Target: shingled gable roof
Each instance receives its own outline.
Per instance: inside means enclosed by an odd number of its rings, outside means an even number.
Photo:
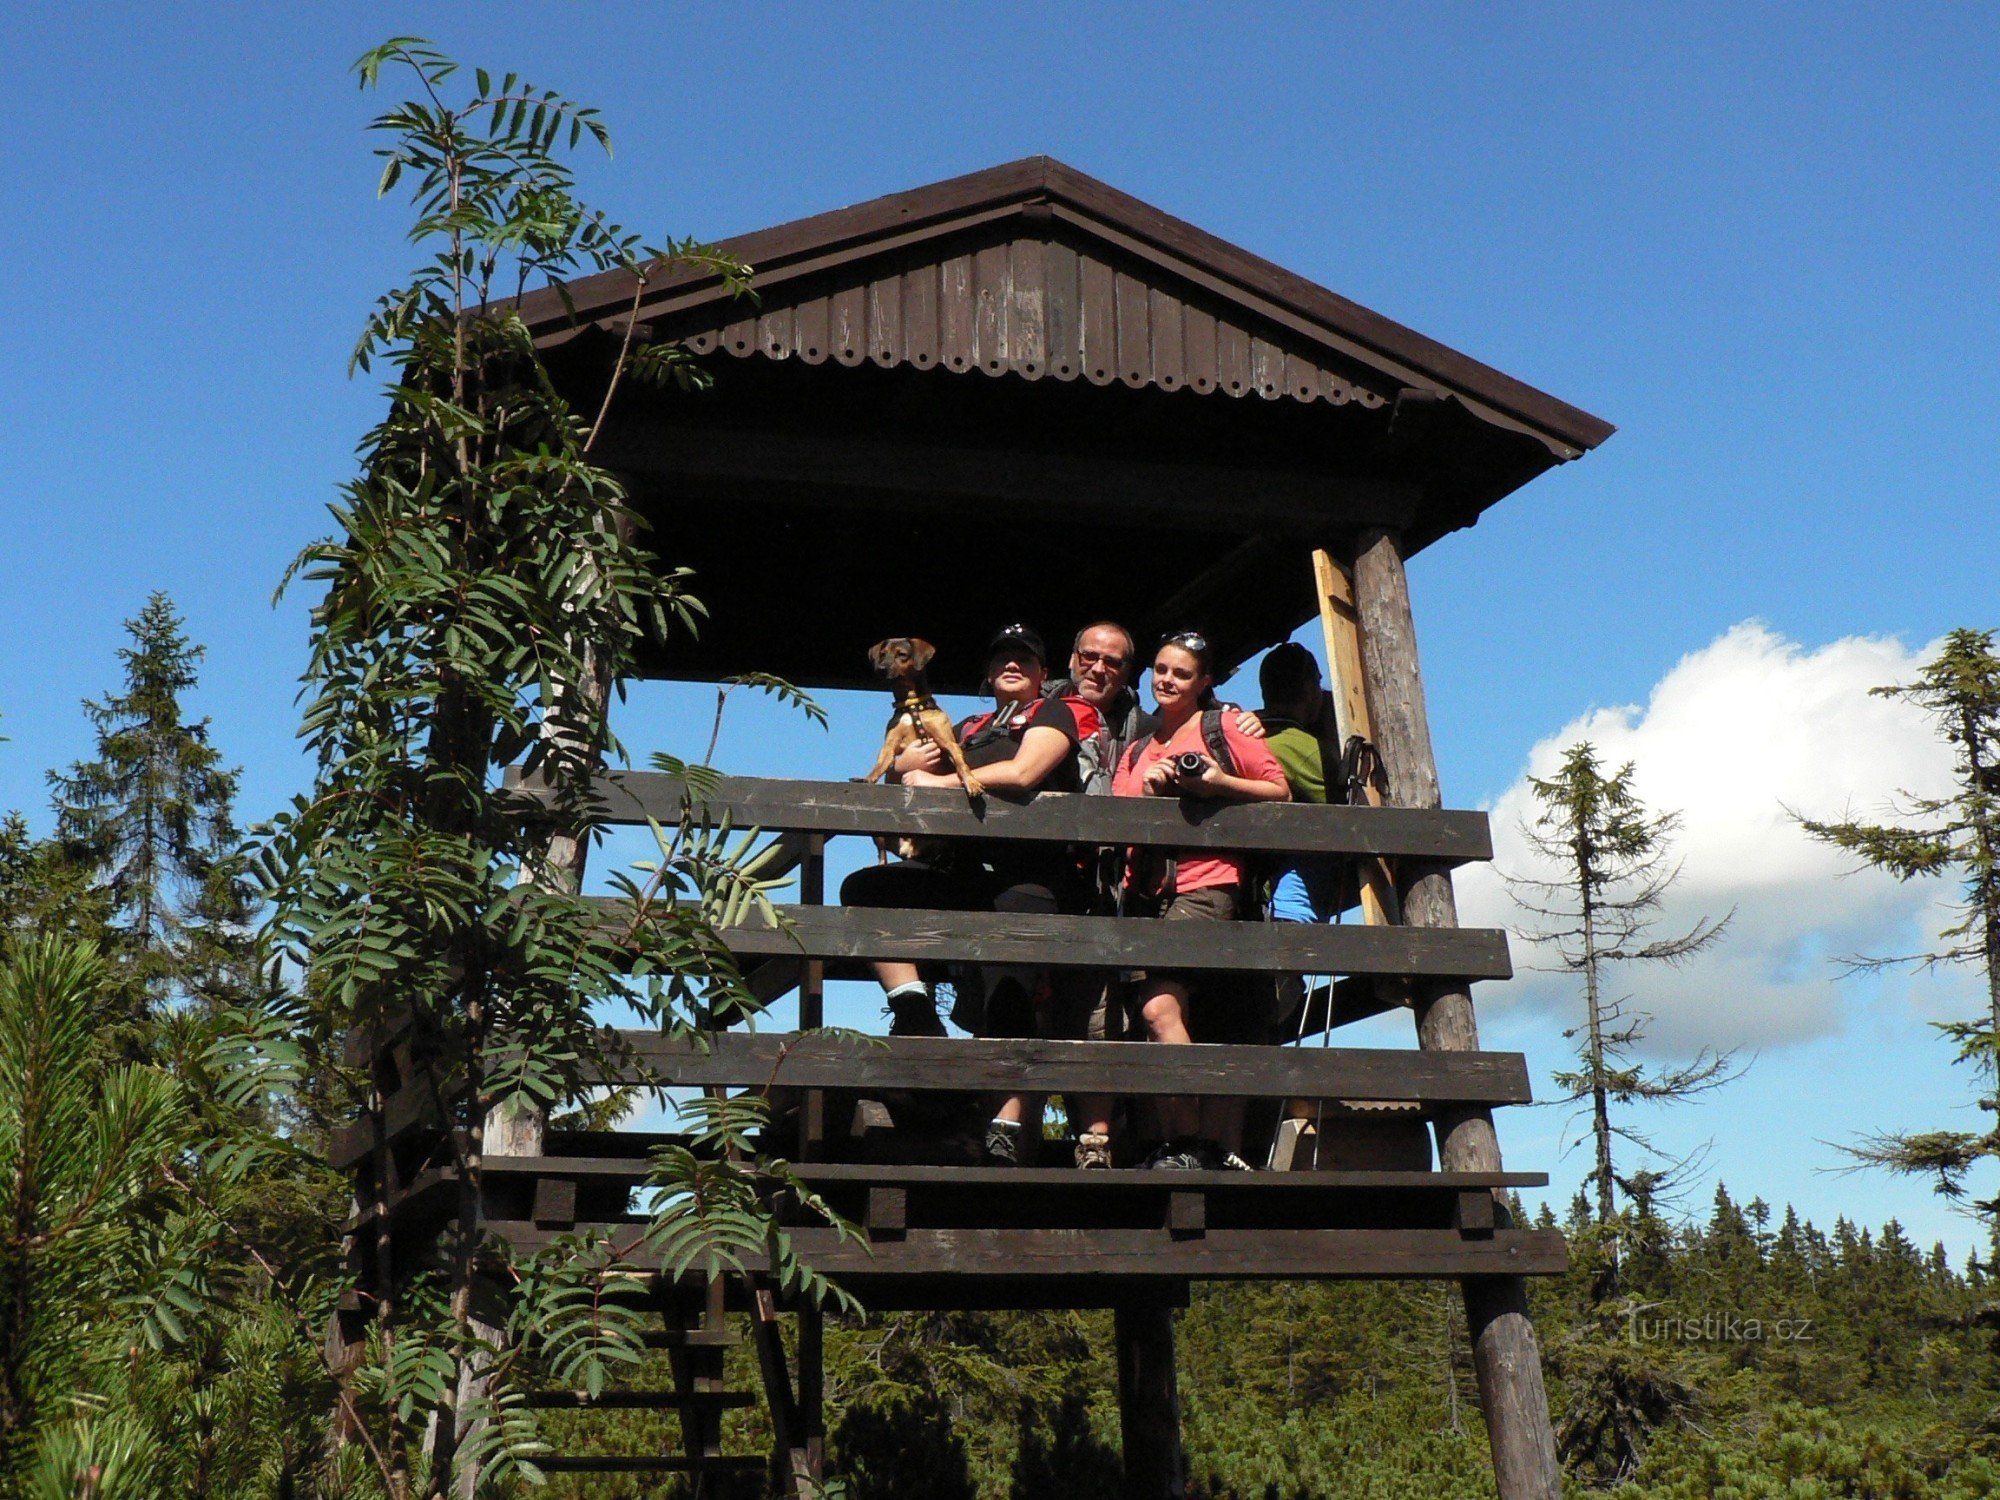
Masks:
[[[1535,437],[1557,462],[1574,458],[1612,434],[1612,425],[1043,155],[728,239],[719,248],[754,267],[759,300],[754,314],[714,275],[686,268],[654,274],[635,310],[654,338],[680,340],[699,353],[925,367],[1036,380],[1045,377],[1375,407],[1405,396],[1451,398],[1483,421]],[[617,328],[634,315],[634,279],[613,271],[570,284],[570,310],[553,290],[531,295],[521,311],[551,349],[593,326]]]

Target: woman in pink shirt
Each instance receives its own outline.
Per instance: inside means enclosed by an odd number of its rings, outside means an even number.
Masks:
[[[1167,637],[1155,652],[1151,682],[1159,713],[1150,734],[1135,742],[1120,759],[1112,787],[1116,795],[1205,797],[1233,801],[1288,801],[1290,790],[1280,764],[1264,742],[1241,733],[1229,713],[1211,716],[1211,727],[1203,725],[1204,710],[1215,706],[1212,648],[1202,635],[1186,632]],[[1135,849],[1128,862],[1126,904],[1128,913],[1170,920],[1233,921],[1253,898],[1239,857],[1194,851],[1169,855]],[[1235,1134],[1241,1111],[1228,1101],[1179,1098],[1159,1101],[1167,1138],[1148,1165],[1192,1168],[1224,1165],[1230,1155],[1218,1138]],[[1151,1040],[1171,1045],[1190,1044],[1191,995],[1198,995],[1199,985],[1176,975],[1152,973],[1140,983],[1140,1012]],[[1225,770],[1210,751],[1208,736],[1218,729],[1234,766]]]

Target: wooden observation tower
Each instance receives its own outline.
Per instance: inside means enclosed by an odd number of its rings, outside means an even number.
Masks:
[[[1164,630],[1199,624],[1230,667],[1322,617],[1342,730],[1372,739],[1388,776],[1384,806],[1220,805],[1053,795],[971,809],[958,793],[822,781],[726,780],[707,811],[801,838],[805,854],[789,931],[732,928],[729,939],[774,1016],[819,1025],[823,984],[876,958],[1317,974],[1307,1034],[1401,1007],[1413,1017],[1413,1048],[1154,1046],[1115,1043],[899,1039],[880,1046],[725,1032],[701,1052],[634,1035],[650,1081],[690,1087],[778,1086],[788,1106],[779,1152],[867,1234],[863,1245],[801,1223],[798,1250],[874,1308],[1113,1307],[1130,1495],[1181,1494],[1171,1312],[1202,1279],[1447,1278],[1460,1282],[1502,1497],[1554,1496],[1560,1485],[1523,1279],[1563,1268],[1561,1235],[1512,1223],[1505,1193],[1547,1179],[1503,1170],[1493,1110],[1530,1098],[1524,1059],[1480,1050],[1470,984],[1510,975],[1505,934],[1458,927],[1450,870],[1492,853],[1484,814],[1442,809],[1405,575],[1406,559],[1611,433],[1610,425],[1047,158],[1033,158],[737,238],[723,248],[756,268],[754,308],[709,276],[661,276],[639,300],[622,272],[583,281],[530,307],[555,377],[591,405],[627,332],[706,355],[715,388],[695,399],[624,393],[596,456],[623,475],[670,563],[694,568],[713,623],[656,664],[659,675],[706,680],[761,669],[810,687],[863,686],[867,645],[916,630],[938,644],[941,689],[968,690],[995,621],[1029,619],[1057,638],[1098,617],[1127,622],[1143,649]],[[825,903],[825,840],[869,833],[1341,855],[1356,865],[1360,906],[1340,925],[1204,924],[848,909]],[[857,1099],[1013,1091],[1314,1101],[1318,1130],[1283,1171],[1212,1173],[929,1165]],[[659,1289],[676,1388],[596,1401],[676,1411],[685,1439],[680,1453],[560,1458],[549,1469],[764,1473],[766,1457],[723,1454],[721,1411],[758,1398],[723,1388],[722,1349],[743,1327],[756,1343],[787,1484],[821,1466],[819,1314],[775,1302],[768,1287],[681,1284]],[[488,1227],[519,1247],[625,1218],[655,1136],[531,1132],[485,1162]],[[383,1106],[336,1147],[373,1202],[405,1202],[413,1233],[429,1135],[389,1046],[375,1059]],[[606,821],[677,816],[683,788],[656,774],[605,777]],[[1042,560],[1030,569],[978,566],[1001,527]],[[540,1405],[591,1405],[581,1394],[553,1392]],[[798,1319],[789,1355],[779,1319]]]

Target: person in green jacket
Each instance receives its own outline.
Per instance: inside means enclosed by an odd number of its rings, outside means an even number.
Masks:
[[[1287,641],[1269,651],[1258,674],[1265,704],[1257,713],[1266,728],[1267,743],[1286,774],[1294,801],[1323,804],[1328,801],[1327,765],[1331,761],[1337,769],[1339,740],[1330,696],[1325,691],[1318,662],[1304,645]],[[1336,908],[1336,870],[1332,863],[1307,860],[1283,871],[1274,880],[1270,908],[1274,921],[1325,922]],[[1345,786],[1335,786],[1337,800],[1345,801]]]

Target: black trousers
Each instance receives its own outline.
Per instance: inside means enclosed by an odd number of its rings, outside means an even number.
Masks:
[[[1063,867],[1052,865],[989,865],[970,856],[958,855],[939,861],[916,859],[858,869],[841,884],[840,904],[851,907],[1029,914],[1082,913],[1088,896]],[[1030,1037],[1038,1034],[1035,1002],[1044,971],[1033,965],[919,965],[927,978],[951,978],[956,996],[951,1018],[961,1027],[979,1037]]]

